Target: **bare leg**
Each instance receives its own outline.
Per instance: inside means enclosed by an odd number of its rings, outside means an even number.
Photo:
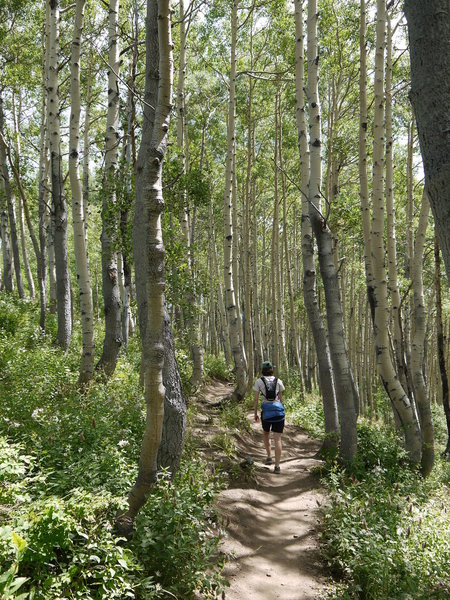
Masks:
[[[270,432],[263,431],[264,437],[264,444],[268,458],[269,457],[271,456],[270,437]]]
[[[282,449],[281,437],[281,433],[277,433],[273,433],[274,438],[275,450],[275,466],[279,466],[280,464]]]

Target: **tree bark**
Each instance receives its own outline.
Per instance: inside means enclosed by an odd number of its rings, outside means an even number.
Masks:
[[[325,219],[321,213],[321,187],[322,183],[321,162],[321,119],[318,86],[318,62],[317,23],[318,17],[316,0],[308,0],[308,82],[307,91],[309,104],[310,140],[309,144],[310,158],[310,172],[308,196],[310,220],[318,246],[318,256],[325,295],[330,355],[333,368],[336,398],[339,415],[341,439],[340,444],[340,454],[343,460],[349,461],[355,458],[357,450],[357,437],[356,422],[359,403],[350,368],[345,342],[342,308],[339,293],[337,274],[333,257],[333,243],[331,233]]]
[[[80,114],[81,110],[80,97],[80,56],[85,0],[77,0],[72,47],[71,64],[71,105],[69,147],[69,171],[72,199],[73,236],[81,314],[82,340],[82,353],[80,367],[79,382],[84,385],[92,379],[94,368],[94,328],[92,290],[88,260],[88,250],[85,242],[84,201],[79,171]]]
[[[434,251],[435,265],[435,279],[436,301],[436,320],[437,342],[437,349],[440,378],[442,389],[442,401],[447,427],[447,443],[444,455],[448,461],[450,458],[450,400],[448,374],[447,374],[445,350],[446,348],[446,342],[444,334],[442,315],[441,273],[440,260],[440,250],[436,231],[435,233]]]
[[[448,278],[450,281],[450,202],[449,198],[450,182],[450,121],[448,107],[448,90],[450,78],[450,17],[448,0],[430,0],[426,2],[419,0],[405,0],[404,8],[408,23],[410,55],[411,61],[411,97],[416,119],[425,173],[425,183],[435,221],[435,225]]]
[[[67,240],[67,217],[62,166],[62,160],[60,134],[60,109],[58,79],[59,33],[59,23],[60,9],[59,0],[50,0],[50,38],[47,85],[48,95],[48,118],[49,142],[51,161],[51,180],[54,234],[54,248],[56,279],[56,291],[58,326],[57,335],[57,342],[65,351],[69,347],[72,336],[72,319],[70,283],[68,265]]]
[[[414,247],[412,269],[413,301],[414,302],[413,317],[414,330],[411,347],[411,371],[416,403],[420,421],[422,440],[422,456],[421,461],[422,473],[426,476],[431,472],[434,462],[434,434],[430,401],[424,376],[424,353],[426,330],[426,316],[423,283],[423,264],[425,239],[430,207],[426,192],[424,192],[416,237]]]
[[[392,34],[390,18],[388,16],[387,30],[388,34],[387,41],[386,74],[386,172],[386,221],[388,268],[388,287],[391,300],[392,319],[394,324],[393,333],[393,342],[395,363],[400,381],[404,389],[408,389],[407,384],[407,369],[403,338],[402,321],[401,300],[398,283],[397,270],[396,231],[394,202],[393,157],[392,107]],[[405,222],[410,222],[408,217]]]
[[[371,245],[374,291],[373,299],[374,319],[374,328],[377,370],[405,435],[405,447],[413,463],[419,463],[421,456],[421,440],[419,428],[409,399],[397,377],[391,359],[388,332],[388,314],[387,291],[385,268],[384,219],[384,202],[385,122],[384,75],[385,32],[386,22],[386,0],[377,0],[376,55],[375,74],[374,129],[373,156],[373,206],[371,240]]]
[[[131,533],[135,516],[145,502],[156,477],[158,465],[158,451],[161,441],[164,421],[165,383],[169,386],[169,377],[164,375],[164,367],[176,370],[176,363],[169,368],[167,353],[173,358],[173,345],[169,349],[164,345],[171,336],[167,333],[170,326],[164,304],[164,248],[162,239],[161,214],[163,207],[162,184],[162,163],[167,145],[171,105],[173,67],[169,0],[147,0],[145,101],[142,139],[137,163],[136,184],[136,204],[133,234],[138,310],[142,343],[144,382],[144,393],[147,411],[146,424],[141,450],[137,479],[128,496],[128,510],[118,517],[118,529],[127,534]],[[174,451],[168,437],[161,451],[160,460],[162,464],[170,464],[173,468],[179,459],[180,443]],[[184,427],[184,414],[177,422],[177,426],[172,426],[172,415],[168,413],[166,417],[167,431],[178,441]],[[172,402],[173,409],[180,414],[180,403],[184,404],[178,396],[177,402]],[[178,390],[178,381],[171,385],[171,390]]]
[[[119,288],[117,264],[117,255],[114,245],[114,239],[118,226],[116,192],[116,181],[118,161],[119,128],[119,88],[118,84],[119,62],[119,46],[118,23],[119,0],[110,0],[109,11],[108,41],[109,45],[108,62],[108,105],[106,131],[105,156],[105,168],[103,182],[102,223],[101,245],[102,249],[102,271],[103,295],[105,315],[105,334],[102,355],[96,367],[97,370],[103,370],[106,376],[111,376],[114,372],[122,343],[121,312],[121,301]]]
[[[3,100],[0,95],[0,177],[2,184],[1,186],[5,199],[9,221],[9,226],[10,240],[16,280],[17,290],[20,298],[24,298],[25,296],[20,259],[20,252],[15,209],[15,199],[11,188],[7,160],[7,150],[5,137],[4,122]]]
[[[233,281],[233,257],[232,192],[234,176],[233,169],[233,163],[235,143],[236,84],[236,52],[237,30],[237,8],[238,0],[233,0],[232,4],[231,49],[229,91],[227,134],[227,150],[225,180],[224,207],[224,270],[225,292],[225,304],[228,317],[228,323],[231,347],[236,375],[236,387],[233,394],[239,400],[243,398],[246,391],[247,379],[241,338],[240,337],[235,293]]]
[[[310,176],[305,100],[304,51],[304,33],[302,0],[295,0],[296,46],[296,115],[298,134],[298,142],[300,159],[302,207],[301,236],[302,240],[304,299],[316,350],[324,410],[324,414],[326,439],[324,444],[324,448],[336,448],[339,429],[338,417],[331,363],[329,349],[325,331],[319,308],[316,289],[316,274],[313,237],[308,204],[308,187]],[[305,385],[309,387],[310,377],[309,371],[305,378]],[[304,364],[310,363],[306,357]]]

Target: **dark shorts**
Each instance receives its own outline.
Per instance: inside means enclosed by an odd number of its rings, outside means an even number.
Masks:
[[[282,433],[284,429],[285,421],[285,419],[282,419],[282,420],[274,422],[266,421],[267,420],[262,420],[262,427],[264,431],[268,432],[271,430],[276,433]]]

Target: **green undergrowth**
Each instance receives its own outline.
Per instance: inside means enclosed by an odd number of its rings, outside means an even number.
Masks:
[[[448,505],[450,494],[450,464],[438,456],[445,446],[446,431],[442,408],[437,406],[433,408],[436,440],[436,464],[432,473],[426,480],[417,471],[410,468],[399,436],[387,426],[362,420],[358,426],[358,459],[346,468],[331,460],[321,468],[322,480],[329,492],[329,498],[323,513],[323,525],[321,531],[321,545],[323,557],[336,583],[329,597],[342,599],[359,598],[378,600],[392,599],[411,600],[443,599],[450,597],[450,509]],[[318,435],[323,414],[319,396],[292,397],[286,401],[296,423],[304,427],[313,435]]]
[[[213,500],[223,483],[192,450],[186,452],[177,476],[172,480],[162,471],[147,504],[136,519],[136,533],[131,543],[118,537],[113,528],[115,513],[125,506],[127,493],[135,479],[144,424],[144,407],[138,382],[139,352],[132,339],[127,357],[121,357],[115,375],[106,383],[99,378],[82,393],[77,384],[81,340],[74,340],[73,347],[67,354],[53,346],[51,335],[43,336],[38,327],[38,310],[34,305],[0,297],[0,394],[2,405],[0,417],[0,598],[17,600],[73,598],[88,599],[133,598],[137,600],[174,597],[187,600],[199,593],[205,598],[215,598],[225,585],[217,559],[217,546],[221,530],[212,506]],[[49,330],[55,331],[50,317]]]

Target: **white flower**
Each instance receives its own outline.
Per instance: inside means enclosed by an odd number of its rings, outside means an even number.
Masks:
[[[42,408],[36,408],[31,415],[33,419],[38,420],[39,416],[44,412]]]
[[[118,444],[119,447],[124,447],[128,445],[129,445],[129,441],[123,439],[119,441]]]

